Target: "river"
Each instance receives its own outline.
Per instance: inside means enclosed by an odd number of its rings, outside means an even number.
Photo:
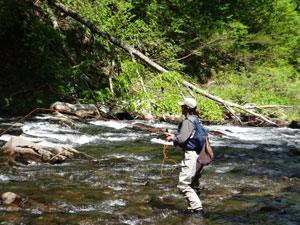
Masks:
[[[167,147],[168,158],[175,160],[179,167],[172,173],[170,173],[175,163],[166,161],[163,172],[164,179],[161,175],[161,165],[163,157],[163,147],[164,135],[144,130],[131,125],[136,124],[161,129],[167,128],[170,132],[176,132],[176,125],[165,123],[154,123],[134,120],[121,123],[96,119],[90,119],[84,122],[72,121],[76,127],[63,126],[60,119],[47,114],[39,114],[28,118],[0,137],[1,147],[13,134],[46,147],[69,146],[90,156],[86,159],[73,159],[57,165],[41,164],[20,165],[9,168],[2,169],[0,175],[0,194],[10,191],[37,203],[35,206],[20,208],[18,210],[0,205],[0,224],[210,224],[256,224],[289,225],[300,224],[300,183],[298,178],[288,178],[300,174],[300,130],[285,128],[264,128],[229,126],[207,126],[215,156],[214,162],[206,167],[201,179],[201,198],[206,213],[203,218],[185,214],[186,203],[176,188],[182,154],[182,149],[172,146]],[[4,130],[20,118],[0,118],[0,130]]]

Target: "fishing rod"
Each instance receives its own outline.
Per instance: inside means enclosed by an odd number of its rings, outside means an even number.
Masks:
[[[172,134],[158,129],[152,128],[138,124],[130,124],[126,122],[118,120],[108,118],[97,115],[85,114],[82,116],[100,119],[107,121],[114,121],[116,122],[125,124],[130,125],[134,127],[136,127],[152,132],[166,135],[167,136]],[[11,129],[17,124],[21,122],[31,115],[33,113],[39,110],[53,112],[57,112],[69,114],[73,114],[77,116],[78,116],[76,112],[74,112],[63,110],[54,109],[44,108],[35,108],[35,109],[14,123],[2,132],[0,133],[0,137]],[[164,179],[165,177],[163,174],[163,167],[166,160],[169,161],[173,162],[175,165],[172,170],[171,173],[177,168],[177,164],[176,161],[168,158],[167,155],[166,148],[167,150],[167,145],[164,145],[163,150],[163,156],[164,156],[161,167],[161,175]]]
[[[97,115],[85,114],[83,114],[84,117],[88,117],[100,119],[107,121],[112,121],[125,124],[147,130],[151,132],[167,135],[167,136],[171,134],[170,133],[157,129],[137,124],[130,124],[126,122],[118,120],[112,119]],[[7,129],[0,133],[0,137],[12,128],[18,123],[22,122],[24,120],[29,116],[36,111],[41,110],[43,111],[58,112],[69,114],[73,114],[77,116],[79,115],[75,112],[68,111],[64,110],[53,109],[45,108],[35,108],[35,109],[14,123],[9,127]]]

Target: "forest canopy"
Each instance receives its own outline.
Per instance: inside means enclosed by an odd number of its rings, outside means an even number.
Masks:
[[[23,114],[37,107],[48,107],[54,101],[116,105],[126,102],[121,110],[134,112],[151,111],[155,117],[163,113],[180,114],[180,109],[177,103],[183,96],[195,96],[199,103],[201,118],[212,120],[223,120],[226,114],[223,107],[182,85],[182,81],[186,80],[216,96],[241,105],[254,104],[258,106],[269,105],[300,106],[300,50],[300,27],[299,2],[294,0],[277,0],[253,1],[248,0],[222,1],[218,0],[202,1],[191,1],[165,0],[157,1],[137,0],[133,1],[117,0],[92,1],[88,0],[60,0],[64,5],[127,45],[139,51],[171,72],[161,73],[134,55],[129,53],[53,6],[50,0],[5,0],[0,2],[0,72],[1,76],[0,87],[1,114]],[[293,108],[259,109],[260,113],[282,119],[300,119],[300,107]]]

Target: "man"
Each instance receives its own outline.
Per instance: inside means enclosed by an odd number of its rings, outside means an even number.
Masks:
[[[204,213],[201,201],[195,190],[194,184],[198,184],[198,180],[200,177],[203,166],[200,165],[197,161],[198,156],[202,147],[205,142],[205,135],[201,140],[201,147],[195,145],[193,138],[195,134],[195,122],[203,127],[199,119],[196,115],[196,111],[197,103],[195,99],[191,98],[185,98],[183,102],[178,102],[182,108],[182,114],[186,117],[183,121],[178,127],[178,135],[171,134],[165,139],[169,142],[173,141],[175,146],[179,146],[183,149],[184,153],[184,158],[181,165],[181,171],[179,175],[179,182],[177,186],[187,200],[188,204],[189,204],[187,212],[195,213],[204,214]],[[203,128],[203,129],[206,135],[207,131]]]

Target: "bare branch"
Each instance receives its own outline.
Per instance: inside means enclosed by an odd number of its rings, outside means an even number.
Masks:
[[[193,55],[198,52],[207,47],[213,43],[221,40],[225,40],[229,38],[225,37],[219,37],[217,38],[216,38],[208,42],[194,50],[190,53],[189,54],[178,59],[171,60],[170,62],[179,61],[187,58]]]

